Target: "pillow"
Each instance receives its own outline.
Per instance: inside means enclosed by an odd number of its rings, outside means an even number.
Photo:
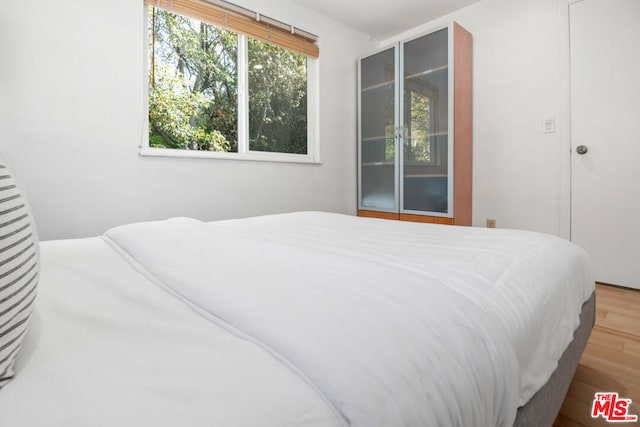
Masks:
[[[13,366],[27,328],[34,302],[39,275],[39,253],[36,231],[26,199],[21,193],[7,165],[5,158],[0,153],[0,389],[14,377]]]

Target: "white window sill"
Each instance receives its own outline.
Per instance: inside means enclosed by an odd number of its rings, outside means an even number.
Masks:
[[[321,161],[314,159],[312,155],[306,155],[282,153],[260,152],[234,153],[188,150],[157,148],[145,147],[141,147],[139,152],[140,156],[159,157],[190,158],[209,159],[239,160],[246,161],[260,161],[271,162],[292,163],[322,165]]]

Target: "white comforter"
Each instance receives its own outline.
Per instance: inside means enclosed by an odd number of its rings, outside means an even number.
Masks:
[[[472,426],[512,425],[517,406],[526,402],[550,375],[578,325],[580,308],[594,286],[585,252],[561,239],[536,233],[403,223],[318,213],[299,213],[211,223],[183,219],[128,225],[107,231],[106,239],[148,279],[177,296],[205,318],[228,331],[259,346],[306,382],[321,400],[353,426]]]
[[[580,307],[594,289],[587,259],[581,250],[558,238],[526,232],[404,223],[317,213],[298,213],[210,223],[181,219],[117,227],[100,238],[44,242],[41,247],[43,267],[34,317],[18,361],[16,378],[0,392],[0,425],[15,427],[158,427],[189,426],[324,427],[350,424],[356,426],[477,426],[512,425],[517,405],[523,404],[546,381],[577,325]]]
[[[142,276],[103,239],[97,238],[43,242],[41,246],[42,269],[35,312],[17,362],[16,377],[0,391],[0,427],[284,427],[338,427],[342,418],[293,372],[258,346],[230,334],[191,310],[182,302]]]

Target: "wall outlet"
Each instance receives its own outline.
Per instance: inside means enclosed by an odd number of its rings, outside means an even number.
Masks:
[[[486,222],[486,227],[489,228],[496,228],[496,220],[494,219],[487,219]]]

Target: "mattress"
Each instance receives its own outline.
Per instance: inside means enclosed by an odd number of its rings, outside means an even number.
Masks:
[[[41,246],[43,267],[35,315],[18,362],[16,379],[0,391],[0,421],[12,426],[205,425],[251,426],[416,425],[512,425],[517,411],[549,379],[578,324],[581,307],[594,290],[588,259],[580,248],[555,237],[526,232],[405,223],[314,212],[305,212],[209,223],[183,218],[118,227],[92,239],[45,242]]]

